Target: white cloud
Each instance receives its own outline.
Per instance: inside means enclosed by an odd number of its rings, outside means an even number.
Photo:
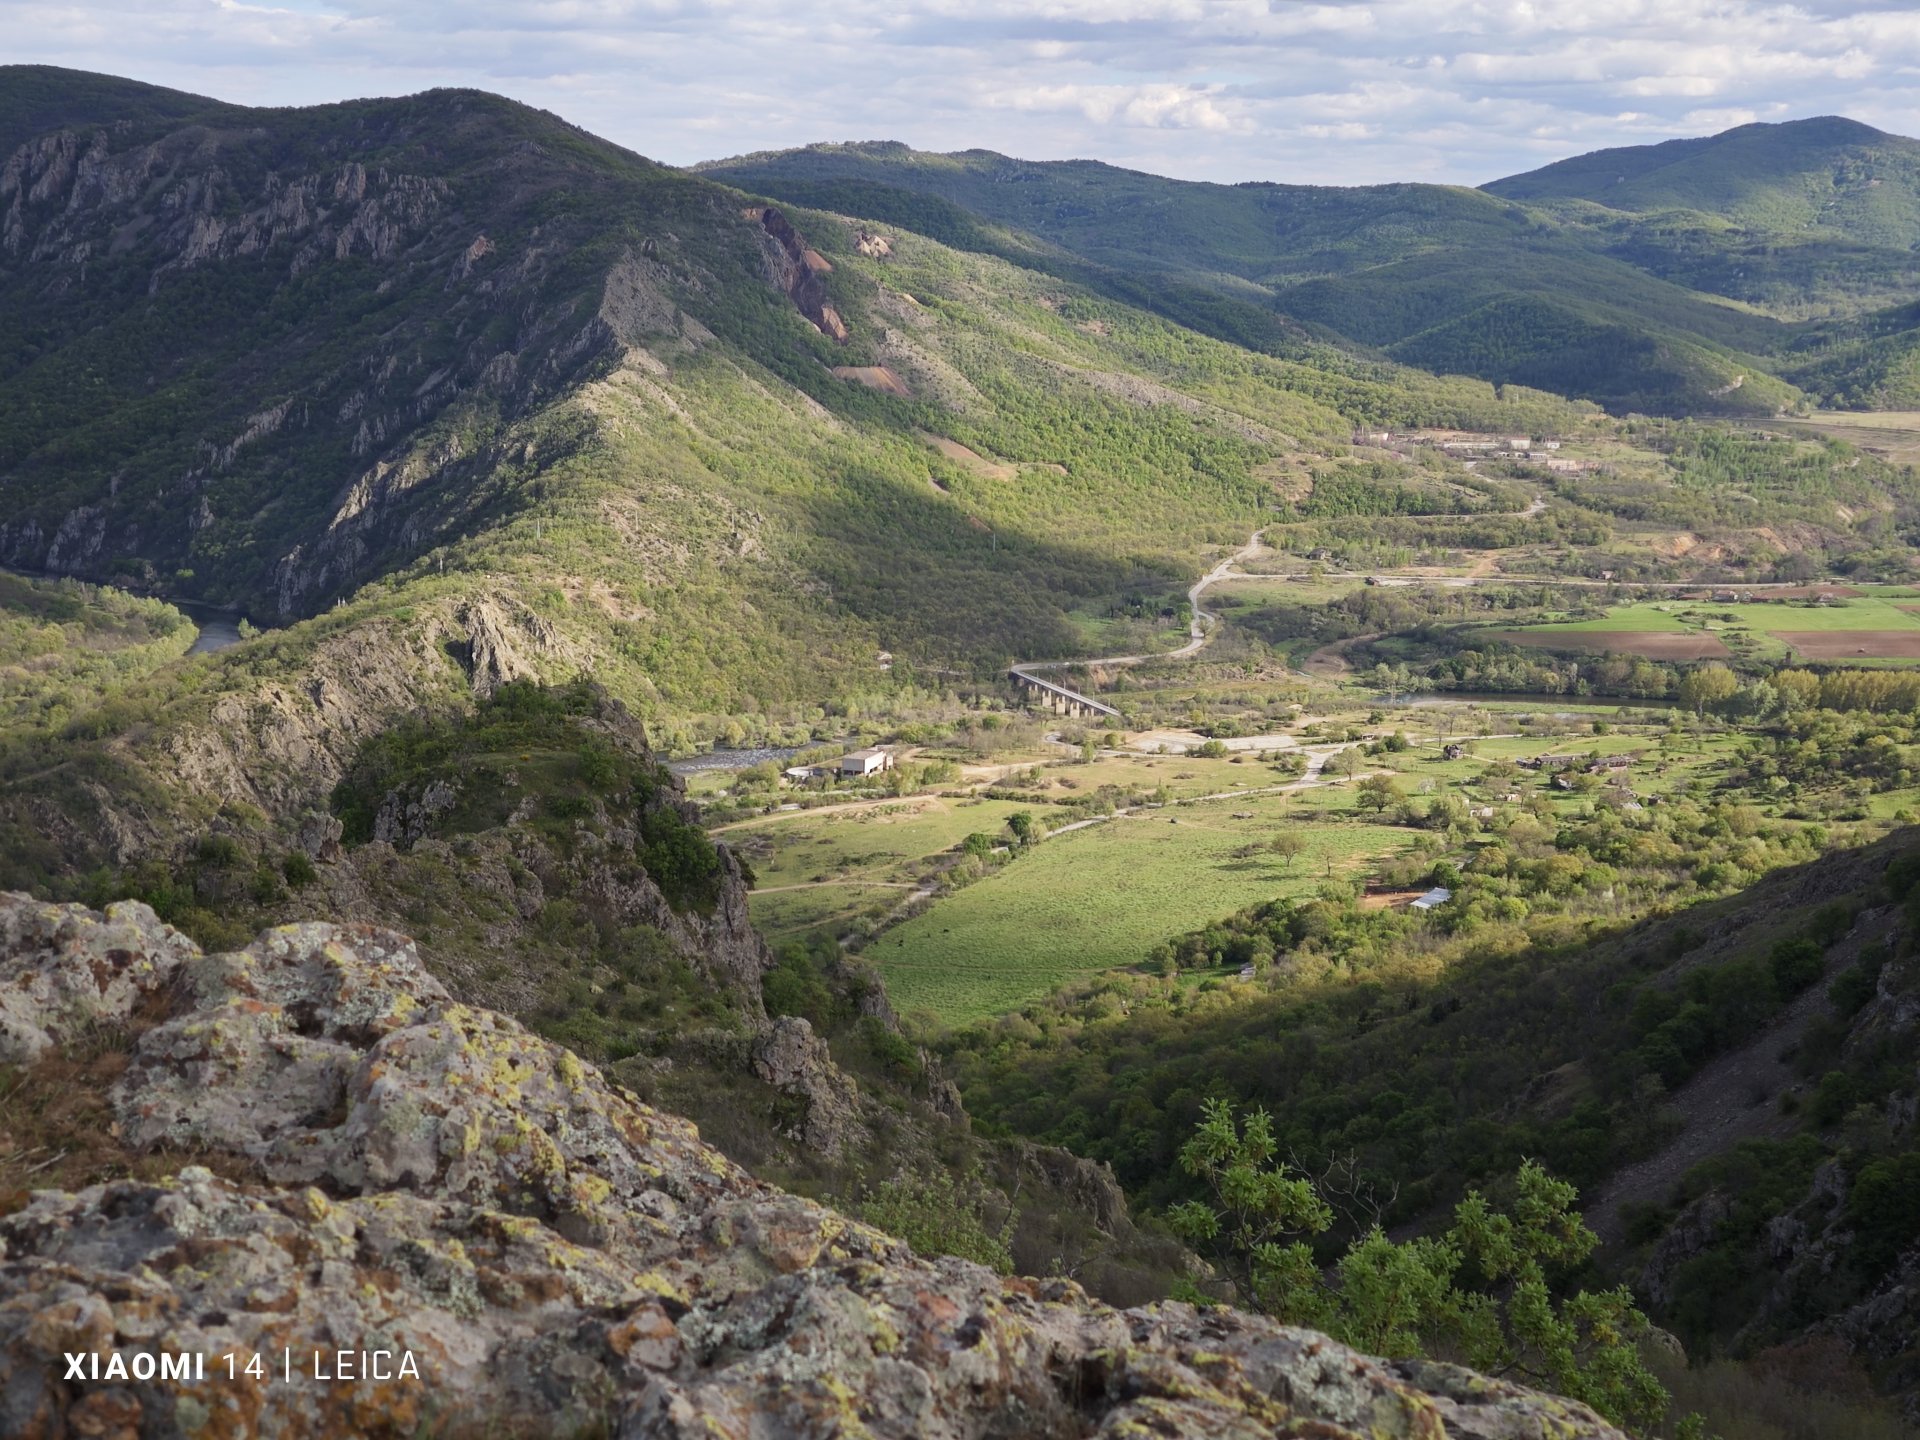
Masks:
[[[673,163],[830,138],[897,138],[932,149],[984,146],[1034,158],[1089,156],[1201,178],[1357,182],[1421,178],[1474,183],[1576,152],[1801,115],[1844,113],[1891,130],[1920,131],[1920,15],[1904,0],[944,0],[839,0],[831,7],[780,0],[170,0],[0,0],[9,58],[108,71],[247,103],[288,104],[456,85],[490,88],[545,107],[642,152]]]

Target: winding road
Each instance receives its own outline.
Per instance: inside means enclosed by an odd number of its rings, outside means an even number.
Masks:
[[[1022,679],[1039,682],[1042,673],[1076,667],[1126,667],[1153,661],[1186,659],[1196,655],[1217,634],[1217,616],[1200,609],[1200,598],[1211,586],[1231,577],[1235,567],[1267,549],[1256,529],[1246,545],[1224,558],[1192,585],[1187,593],[1190,612],[1189,639],[1186,644],[1172,651],[1077,659],[1023,662],[1010,666],[1009,674]]]

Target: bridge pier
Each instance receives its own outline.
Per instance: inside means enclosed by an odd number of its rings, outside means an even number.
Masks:
[[[1008,672],[1016,685],[1027,695],[1029,704],[1036,704],[1053,713],[1092,719],[1119,719],[1119,713],[1116,709],[1081,693],[1031,674],[1017,669]]]

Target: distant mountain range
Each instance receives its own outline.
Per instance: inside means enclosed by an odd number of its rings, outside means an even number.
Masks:
[[[1304,330],[1431,370],[1561,391],[1623,411],[1763,414],[1808,403],[1897,408],[1920,397],[1913,319],[1903,308],[1920,284],[1920,143],[1840,118],[1741,127],[1710,138],[1600,151],[1474,189],[1420,184],[1338,187],[1182,182],[1087,161],[1026,162],[982,150],[934,155],[889,142],[817,145],[710,163],[701,172],[777,198],[914,225],[953,244],[1019,256],[1237,342],[1285,354]]]

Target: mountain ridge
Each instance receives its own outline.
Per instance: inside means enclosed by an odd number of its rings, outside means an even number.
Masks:
[[[831,210],[876,203],[880,186],[927,196],[1081,257],[1092,283],[1118,294],[1134,272],[1212,292],[1226,314],[1186,303],[1181,319],[1246,342],[1260,334],[1247,309],[1307,325],[1314,333],[1433,370],[1538,386],[1599,401],[1617,411],[1770,413],[1807,404],[1798,382],[1811,381],[1817,395],[1874,391],[1853,373],[1803,363],[1801,322],[1894,304],[1920,279],[1920,144],[1847,121],[1808,120],[1574,158],[1474,189],[1406,183],[1349,187],[1179,181],[1090,161],[1028,162],[981,149],[929,155],[892,142],[832,143],[703,163],[695,171]],[[1631,164],[1684,175],[1697,194],[1627,207],[1624,195],[1575,181]],[[1853,180],[1818,179],[1837,164],[1860,172]]]

